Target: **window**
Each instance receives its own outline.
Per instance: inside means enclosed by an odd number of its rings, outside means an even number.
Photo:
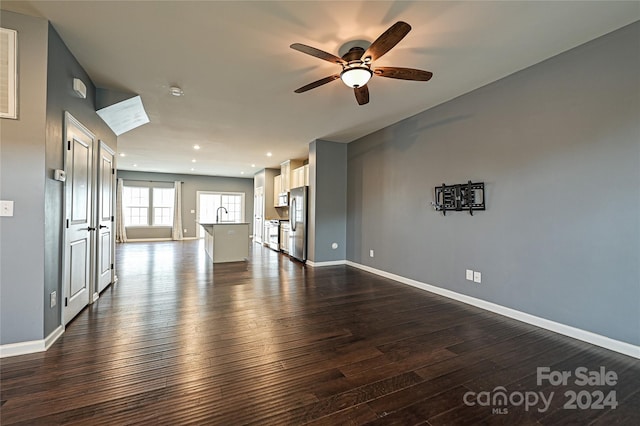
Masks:
[[[149,188],[139,187],[125,187],[123,189],[123,196],[124,216],[125,226],[145,225],[149,224],[148,218],[149,198]]]
[[[221,201],[220,205],[226,208],[228,213],[223,214],[221,218],[221,222],[242,222],[242,196],[237,194],[221,194]]]
[[[173,226],[174,189],[172,188],[153,188],[153,225],[160,226]]]
[[[123,196],[124,218],[125,226],[172,226],[173,220],[174,192],[174,188],[158,188],[123,186]]]
[[[217,214],[220,223],[240,223],[244,222],[244,203],[245,193],[220,193],[214,192],[198,191],[197,194],[198,223],[215,223]],[[227,211],[217,210],[221,207],[224,207]],[[199,235],[202,236],[201,229],[198,229]]]

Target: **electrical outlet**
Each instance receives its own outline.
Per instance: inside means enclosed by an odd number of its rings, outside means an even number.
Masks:
[[[54,291],[50,294],[50,307],[52,308],[56,306],[57,302],[57,293],[58,292]]]
[[[183,229],[183,233],[186,234],[187,233],[187,229],[185,229],[187,228]]]
[[[473,281],[476,283],[481,283],[481,273],[476,271],[473,274]]]
[[[474,277],[474,271],[472,270],[466,269],[466,280],[473,281]]]
[[[369,255],[372,259],[374,256],[374,251],[372,248],[369,252]]]

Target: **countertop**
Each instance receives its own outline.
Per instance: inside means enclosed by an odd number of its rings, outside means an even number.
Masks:
[[[235,222],[231,222],[211,223],[204,223],[196,222],[200,225],[204,226],[223,225],[247,225],[250,223],[246,222],[241,222],[239,223]]]

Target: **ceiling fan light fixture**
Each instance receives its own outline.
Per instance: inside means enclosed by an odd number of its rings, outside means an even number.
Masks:
[[[355,67],[347,68],[340,73],[340,77],[344,83],[346,85],[351,88],[355,88],[362,87],[367,84],[372,75],[372,71],[368,67],[364,66],[359,66]]]

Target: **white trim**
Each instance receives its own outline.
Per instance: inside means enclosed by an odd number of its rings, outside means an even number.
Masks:
[[[0,118],[17,119],[18,117],[18,97],[17,90],[18,86],[17,81],[18,77],[17,34],[16,30],[2,27],[0,30],[1,33],[6,34],[7,38],[7,59],[6,66],[4,70],[7,74],[7,111],[0,111]]]
[[[124,228],[131,229],[147,229],[151,228],[156,229],[172,229],[172,226],[164,225],[128,225]],[[160,189],[164,189],[166,188],[162,188]]]
[[[65,330],[65,326],[63,325],[59,325],[56,329],[45,338],[44,342],[44,346],[45,350],[49,349],[54,342],[60,337],[62,336]]]
[[[183,242],[185,240],[192,240],[203,239],[203,236],[202,238],[194,237],[184,237],[182,238]]]
[[[0,358],[22,355],[46,351],[64,332],[65,329],[63,325],[60,325],[44,339],[0,345]]]
[[[0,347],[0,358],[15,356],[39,352],[45,351],[45,343],[44,338],[40,340],[36,340],[2,345]]]
[[[136,242],[150,242],[169,241],[174,241],[170,238],[144,238],[142,239],[129,239],[128,238],[127,243]]]
[[[346,265],[348,261],[344,260],[330,261],[318,262],[314,262],[310,260],[306,260],[306,264],[312,267],[322,267],[329,266]]]
[[[640,346],[617,340],[591,332],[529,314],[469,296],[404,277],[347,260],[346,265],[350,266],[387,278],[433,293],[496,313],[526,323],[589,343],[598,346],[636,358],[640,359]]]
[[[99,298],[99,294],[100,293],[96,292],[94,293],[93,294],[93,295],[91,303],[92,303],[96,302]]]

